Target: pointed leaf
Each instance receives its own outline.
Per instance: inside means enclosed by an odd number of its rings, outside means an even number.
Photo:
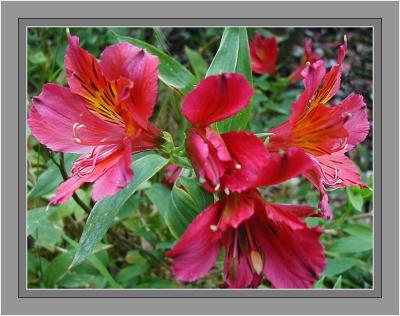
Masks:
[[[86,222],[75,257],[71,266],[81,263],[93,250],[99,241],[102,239],[113,222],[120,209],[135,192],[138,187],[143,183],[148,180],[162,168],[167,164],[168,160],[160,156],[154,154],[150,154],[133,161],[134,176],[133,181],[124,189],[119,192],[115,195],[104,199],[97,203],[92,210]]]

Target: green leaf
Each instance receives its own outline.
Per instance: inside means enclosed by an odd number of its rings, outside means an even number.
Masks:
[[[65,288],[100,288],[104,288],[107,282],[107,280],[101,276],[100,275],[84,274],[71,273],[67,273],[58,283],[59,286]]]
[[[79,246],[72,264],[70,266],[74,266],[82,262],[93,250],[97,244],[104,236],[109,228],[113,223],[115,217],[126,202],[135,192],[138,187],[144,182],[148,180],[168,163],[168,160],[160,156],[154,154],[150,154],[133,161],[134,178],[132,182],[125,188],[113,196],[105,198],[96,204],[89,215],[79,242]]]
[[[314,288],[326,288],[326,286],[324,284],[325,276],[323,276],[314,284]]]
[[[136,46],[146,49],[150,53],[155,55],[159,58],[160,62],[159,67],[159,78],[167,85],[182,91],[185,94],[192,90],[198,82],[194,75],[176,60],[162,51],[155,47],[143,41],[130,37],[124,36],[114,33],[113,33],[119,42],[128,42]]]
[[[67,251],[56,256],[51,262],[48,266],[43,276],[43,280],[45,284],[48,288],[54,288],[58,280],[63,277],[68,270],[68,268],[72,261],[74,256],[74,251]]]
[[[360,238],[372,243],[373,235],[372,229],[370,227],[363,225],[355,223],[354,223],[346,225],[343,229],[344,231],[353,236]]]
[[[192,178],[181,176],[175,184],[171,192],[170,200],[168,210],[166,213],[165,220],[170,230],[175,237],[178,238],[183,234],[189,224],[195,219],[198,214],[213,202],[213,195],[203,189],[194,177]]]
[[[353,258],[337,258],[333,259],[328,259],[328,262],[326,268],[324,272],[324,275],[328,277],[334,276],[342,273],[348,270],[354,266],[357,262],[357,259]]]
[[[191,66],[196,76],[199,80],[204,78],[207,72],[207,68],[208,66],[206,62],[200,54],[186,46],[185,47],[185,53],[189,60]]]
[[[357,253],[370,250],[372,249],[372,239],[368,239],[360,238],[355,236],[352,236],[348,237],[342,238],[334,242],[332,246],[328,248],[330,252],[341,253]]]
[[[34,198],[41,197],[48,194],[53,193],[55,190],[63,180],[59,168],[49,159],[48,168],[38,178],[37,182],[35,186],[28,195],[28,198]],[[73,154],[65,154],[64,158],[65,162],[65,169],[69,172],[72,167],[73,163],[79,155]]]
[[[362,212],[364,201],[363,196],[358,192],[357,192],[351,188],[347,188],[347,193],[349,200],[351,204],[357,211]]]
[[[225,72],[235,72],[243,74],[250,84],[252,86],[252,76],[248,42],[247,32],[246,28],[233,28],[229,27],[224,30],[219,48],[207,72],[206,76],[214,75]],[[215,124],[217,130],[221,133],[233,130],[244,130],[247,126],[249,120],[251,109],[251,103],[244,110],[230,118],[224,120]]]
[[[148,271],[149,267],[149,266],[146,261],[141,263],[136,263],[133,265],[128,266],[120,270],[118,274],[116,276],[116,280],[122,284],[126,284],[127,283],[133,278],[144,274]]]
[[[162,217],[164,217],[167,209],[169,205],[165,202],[170,200],[171,190],[169,189],[164,185],[159,183],[155,183],[147,190],[145,192],[148,197]]]
[[[94,254],[96,250],[93,250],[93,254],[88,255],[83,259],[87,259],[90,264],[106,279],[109,284],[111,288],[121,288],[120,284],[116,282],[112,276],[104,265],[102,261]],[[70,238],[68,236],[64,235],[64,239],[74,248],[75,252],[75,256],[71,264],[68,269],[70,270],[72,268],[75,258],[76,260],[77,249],[78,251],[80,245]]]
[[[342,276],[340,275],[336,281],[333,287],[334,289],[339,288],[341,288],[342,282]]]

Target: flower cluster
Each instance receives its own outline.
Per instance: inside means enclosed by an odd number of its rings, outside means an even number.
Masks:
[[[192,126],[186,131],[185,150],[202,187],[216,196],[216,201],[200,213],[173,248],[166,254],[172,261],[172,272],[179,281],[192,282],[206,275],[215,264],[222,250],[225,249],[224,268],[225,284],[220,286],[234,288],[257,287],[265,276],[274,288],[310,288],[320,276],[326,264],[324,250],[319,239],[323,231],[320,227],[309,228],[304,220],[308,217],[321,216],[332,219],[326,189],[356,185],[363,186],[358,171],[346,154],[365,139],[369,130],[369,123],[362,95],[352,94],[336,106],[329,103],[340,88],[343,61],[347,50],[346,43],[340,46],[336,64],[327,72],[323,62],[313,51],[311,41],[305,43],[305,53],[300,65],[288,78],[288,82],[303,80],[304,90],[292,105],[289,120],[269,130],[268,142],[249,131],[219,132],[215,124],[238,113],[247,107],[253,95],[253,88],[240,73],[223,73],[206,77],[183,99],[182,113]],[[84,183],[93,183],[93,199],[97,201],[114,194],[127,185],[132,179],[131,157],[133,153],[160,148],[163,141],[162,134],[150,121],[157,98],[158,70],[159,58],[126,42],[107,47],[103,52],[99,61],[79,46],[79,38],[70,35],[65,60],[68,88],[53,84],[46,84],[39,96],[33,98],[29,121],[33,135],[51,150],[83,154],[72,166],[70,178],[60,185],[51,204],[63,203]],[[260,187],[275,185],[303,174],[320,192],[319,210],[313,207],[270,203],[261,193]],[[264,39],[258,33],[249,46],[253,71],[258,74],[276,74],[279,49],[276,39],[272,37]],[[180,166],[172,164],[167,167],[163,182],[170,188],[181,174]]]

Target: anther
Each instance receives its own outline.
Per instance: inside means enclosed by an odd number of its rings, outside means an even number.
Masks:
[[[253,267],[257,274],[261,274],[261,273],[263,269],[263,261],[261,255],[258,251],[252,250],[250,254],[251,262]]]
[[[283,149],[279,149],[278,152],[278,153],[282,158],[285,154],[285,151]]]
[[[220,184],[218,183],[214,188],[215,191],[218,191],[220,188]]]
[[[305,65],[308,66],[312,65],[311,64],[310,61],[307,61]]]
[[[218,231],[218,227],[215,225],[210,225],[210,229],[214,232]]]
[[[351,118],[352,117],[352,113],[349,112],[345,114],[348,116],[346,117]]]
[[[202,177],[199,178],[199,183],[202,184],[204,184],[206,182],[204,178]]]
[[[344,43],[347,44],[347,36],[348,35],[344,34]]]
[[[229,195],[230,193],[229,189],[227,188],[225,188],[224,191],[226,195]]]
[[[235,169],[240,170],[241,169],[241,165],[237,163],[236,165],[235,163]]]

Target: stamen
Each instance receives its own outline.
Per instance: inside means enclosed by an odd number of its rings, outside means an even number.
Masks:
[[[283,157],[285,155],[285,151],[283,149],[279,149],[278,152],[279,156]]]
[[[210,229],[214,232],[218,231],[218,226],[214,225],[210,225]]]
[[[215,191],[218,191],[220,188],[220,183],[218,183],[214,188]]]
[[[206,178],[200,177],[199,179],[199,183],[202,184],[204,184],[206,182],[205,179]]]
[[[226,195],[229,195],[230,193],[229,188],[225,188],[224,191]]]
[[[241,165],[237,163],[236,165],[235,163],[235,168],[236,170],[240,170],[241,169]]]
[[[261,274],[261,273],[263,270],[263,260],[261,255],[258,251],[252,250],[250,253],[250,257],[252,265],[257,274]]]
[[[322,179],[323,183],[328,185],[330,186],[334,186],[342,182],[341,178],[340,180],[341,170],[336,167],[335,165],[333,166],[335,170],[335,175],[333,179],[330,179],[329,177],[323,169],[318,161],[318,160],[313,157],[310,157],[311,159],[315,161],[322,175]]]

